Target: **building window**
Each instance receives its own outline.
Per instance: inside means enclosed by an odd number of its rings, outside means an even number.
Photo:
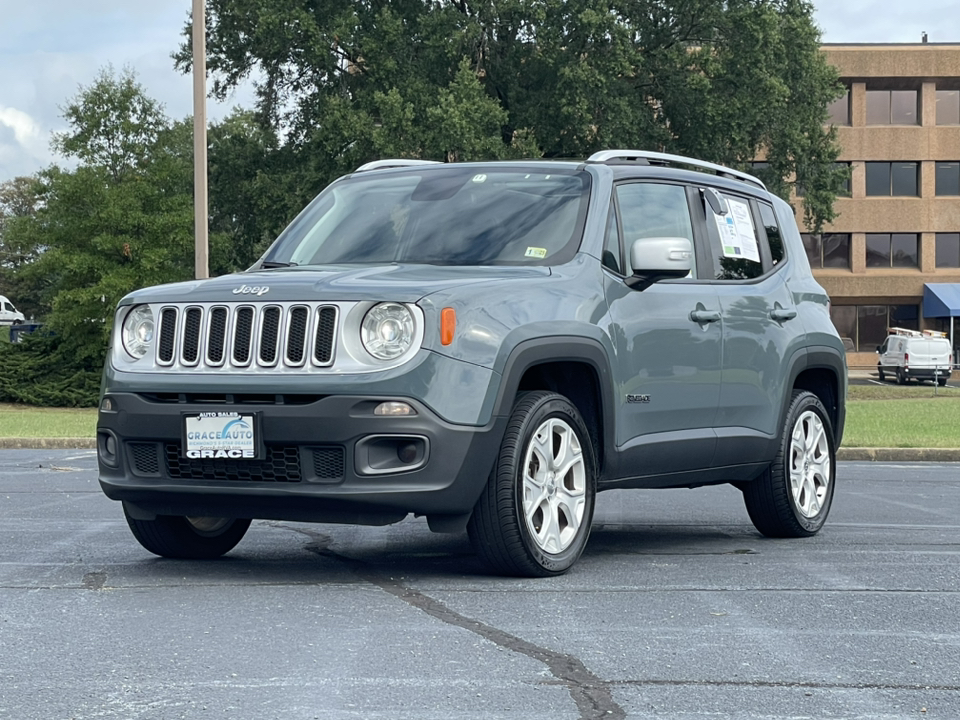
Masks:
[[[919,125],[918,100],[918,92],[914,90],[867,90],[866,95],[867,117],[866,121],[867,125]]]
[[[936,268],[960,268],[960,233],[938,233],[936,236]]]
[[[844,93],[844,95],[830,103],[827,108],[829,123],[833,125],[850,126],[850,91],[848,87]]]
[[[866,196],[902,196],[917,197],[919,185],[919,164],[915,162],[866,162]]]
[[[802,239],[811,267],[816,268],[850,268],[850,234],[833,233],[820,235],[812,234],[803,234]]]
[[[917,305],[879,305],[843,306],[833,305],[830,310],[831,318],[848,351],[870,352],[883,343],[891,326],[915,330],[919,328],[919,309]]]
[[[936,125],[960,125],[960,90],[936,90]]]
[[[846,172],[846,177],[838,193],[838,197],[851,197],[852,193],[851,166],[851,162],[836,162],[831,164],[834,169],[842,169]],[[805,193],[805,189],[801,184],[797,183],[795,189],[797,197],[804,197]]]
[[[880,267],[884,268],[897,267],[918,267],[918,250],[919,242],[917,234],[893,233],[895,234],[866,234],[866,267]]]
[[[956,196],[960,195],[960,162],[936,162],[936,188],[935,192],[937,196]]]

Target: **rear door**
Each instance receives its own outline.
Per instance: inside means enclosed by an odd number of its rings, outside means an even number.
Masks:
[[[780,430],[780,417],[785,398],[791,393],[789,368],[794,355],[804,350],[804,330],[784,272],[778,271],[786,260],[780,228],[772,204],[747,196],[724,192],[727,214],[719,216],[706,206],[707,228],[711,238],[713,270],[724,323],[722,384],[716,423],[718,438],[716,466],[768,461],[773,456]]]

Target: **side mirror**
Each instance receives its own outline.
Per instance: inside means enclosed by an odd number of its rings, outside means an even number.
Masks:
[[[631,265],[634,269],[633,275],[624,280],[628,287],[640,291],[661,280],[686,277],[692,269],[693,251],[692,243],[688,238],[676,237],[652,237],[635,240],[630,249]]]

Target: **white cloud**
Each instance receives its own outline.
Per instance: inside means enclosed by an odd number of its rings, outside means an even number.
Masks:
[[[39,126],[28,114],[17,109],[0,106],[0,124],[5,125],[13,130],[16,141],[20,144],[26,147],[34,144],[41,138],[41,131]]]

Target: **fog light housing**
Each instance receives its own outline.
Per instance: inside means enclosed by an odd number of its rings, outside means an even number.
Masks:
[[[112,398],[107,396],[102,399],[100,406],[100,410],[104,412],[112,412],[116,411],[117,407],[116,402]]]
[[[98,457],[103,464],[113,468],[117,467],[119,459],[118,452],[119,444],[115,436],[111,433],[107,431],[98,431],[97,436],[97,443]]]
[[[393,401],[383,402],[376,406],[373,414],[376,416],[413,416],[417,415],[417,411],[412,406],[405,402]]]
[[[427,463],[429,455],[429,444],[426,437],[417,435],[372,435],[362,439],[356,444],[355,465],[358,475],[376,475],[408,472],[420,469]]]

